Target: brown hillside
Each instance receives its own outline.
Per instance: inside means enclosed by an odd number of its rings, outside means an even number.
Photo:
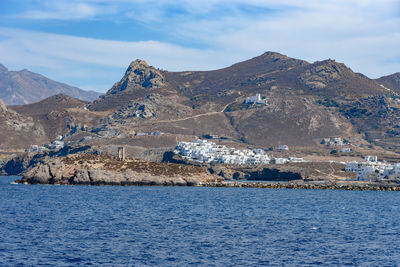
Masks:
[[[259,56],[219,70],[175,72],[162,71],[149,65],[144,60],[136,60],[131,63],[122,78],[104,95],[87,105],[89,110],[84,109],[85,102],[61,96],[26,106],[10,107],[22,114],[31,116],[37,125],[41,125],[45,132],[45,136],[50,139],[59,134],[67,135],[67,141],[93,145],[119,145],[128,144],[132,147],[172,147],[176,140],[188,140],[207,134],[222,136],[234,144],[245,145],[253,145],[266,148],[286,144],[293,146],[317,146],[322,138],[336,136],[347,138],[363,138],[374,144],[393,149],[400,140],[399,124],[400,97],[395,93],[382,87],[374,80],[354,72],[345,65],[329,59],[312,63],[292,58],[273,52],[267,52]],[[261,94],[264,103],[245,103],[245,98]]]
[[[49,142],[59,135],[63,135],[80,130],[84,130],[88,127],[94,125],[103,115],[96,114],[85,109],[87,102],[61,94],[59,94],[35,103],[17,106],[9,106],[10,109],[26,117],[30,117],[34,122],[34,124],[38,126],[40,125],[44,130],[46,141]]]
[[[393,74],[385,76],[375,80],[379,83],[379,84],[398,93],[400,93],[400,72],[398,72]]]

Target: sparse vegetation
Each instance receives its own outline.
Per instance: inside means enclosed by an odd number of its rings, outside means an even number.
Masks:
[[[364,108],[352,107],[347,109],[346,109],[342,111],[346,116],[351,117],[361,118],[368,110]]]
[[[340,106],[338,102],[337,102],[333,99],[329,98],[325,98],[322,100],[320,99],[316,101],[317,104],[322,105],[326,107],[338,107]]]
[[[151,162],[145,161],[138,159],[128,159],[125,161],[119,161],[114,157],[106,155],[101,155],[101,156],[90,154],[80,154],[76,155],[62,158],[62,162],[68,165],[76,165],[91,164],[92,166],[97,165],[102,168],[113,171],[122,172],[129,170],[140,173],[142,172],[147,173],[154,175],[162,175],[171,177],[172,176],[183,175],[198,174],[208,172],[204,168],[196,166],[190,165],[185,165],[172,163],[156,162]]]

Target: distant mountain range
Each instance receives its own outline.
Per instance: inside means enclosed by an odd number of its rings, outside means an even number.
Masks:
[[[18,125],[30,125],[36,129],[32,138],[26,139],[31,143],[39,143],[63,134],[67,142],[83,145],[98,145],[104,148],[111,146],[124,145],[131,146],[136,152],[140,148],[173,147],[177,140],[190,140],[198,136],[220,136],[237,144],[267,148],[282,145],[305,147],[317,147],[321,139],[328,137],[340,137],[367,145],[377,145],[387,149],[396,150],[400,149],[400,97],[399,74],[389,75],[375,80],[354,72],[344,64],[330,59],[311,63],[273,52],[267,52],[259,56],[223,69],[211,71],[193,71],[175,72],[163,71],[148,65],[144,60],[135,60],[130,64],[121,80],[114,85],[108,92],[91,102],[78,101],[64,95],[58,95],[30,105],[10,106],[3,113],[3,120],[10,118],[19,119],[26,122],[15,125],[8,120],[10,131],[22,131]],[[245,99],[260,94],[266,104],[248,103]],[[28,143],[13,140],[13,147],[27,147]],[[7,148],[7,135],[1,135],[3,142],[0,147]]]
[[[29,104],[60,93],[68,95],[82,100],[91,101],[97,98],[101,94],[93,91],[87,91],[58,82],[55,81],[38,74],[29,71],[25,69],[20,71],[10,71],[4,66],[0,64],[0,96],[6,105],[14,105]]]

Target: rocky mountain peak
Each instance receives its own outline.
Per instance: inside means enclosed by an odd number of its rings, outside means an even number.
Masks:
[[[300,79],[309,87],[313,89],[320,89],[326,87],[330,83],[334,81],[340,80],[344,73],[349,72],[353,72],[343,64],[331,59],[328,59],[323,61],[318,61],[312,64],[305,72],[300,75]]]
[[[159,70],[153,67],[148,65],[146,61],[138,59],[131,63],[125,73],[124,77],[109,90],[106,94],[114,94],[117,92],[129,90],[140,89],[159,88],[165,85],[165,80],[163,76]]]
[[[133,61],[129,64],[128,70],[131,69],[143,68],[147,68],[149,67],[148,63],[145,60],[137,59]]]
[[[285,55],[275,52],[269,51],[266,52],[261,55],[261,56],[267,59],[289,59],[289,57]]]

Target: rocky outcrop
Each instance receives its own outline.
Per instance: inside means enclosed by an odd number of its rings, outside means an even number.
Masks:
[[[339,64],[332,60],[326,60],[313,65],[303,73],[300,75],[300,79],[309,87],[313,89],[318,89],[326,87],[330,83],[339,80],[341,77],[343,72],[348,71],[348,68],[343,64]]]
[[[130,64],[124,76],[121,81],[115,84],[106,94],[115,94],[119,92],[136,88],[148,89],[149,88],[159,88],[165,85],[164,78],[160,71],[148,65],[146,61],[138,59]]]
[[[106,94],[101,96],[87,106],[90,110],[97,111],[113,110],[117,107],[121,107],[128,104],[132,100],[140,98],[155,92],[160,93],[164,91],[164,93],[170,92],[165,78],[161,71],[149,65],[143,60],[137,59],[130,64],[121,80],[113,85],[113,86]]]
[[[219,175],[228,180],[278,181],[319,181],[323,180],[330,181],[338,179],[340,180],[355,179],[354,173],[344,171],[345,165],[340,163],[326,162],[303,162],[301,163],[273,164],[250,166],[226,165],[216,165],[211,167],[211,172]]]
[[[101,156],[90,154],[82,154],[78,155],[71,155],[63,157],[48,158],[27,169],[23,174],[23,178],[17,182],[32,184],[59,184],[82,185],[166,185],[187,186],[200,185],[204,183],[209,183],[222,182],[223,178],[210,174],[207,169],[193,166],[164,163],[150,162],[130,159],[123,162],[115,160],[115,158],[103,155]]]
[[[21,175],[25,171],[39,165],[40,164],[48,161],[52,158],[60,157],[64,157],[67,155],[73,155],[85,153],[87,154],[90,153],[95,155],[100,153],[96,149],[89,146],[82,146],[76,147],[66,146],[59,150],[48,150],[43,152],[37,153],[31,152],[27,152],[11,156],[4,160],[0,165],[0,175]]]
[[[180,104],[176,98],[172,97],[166,97],[159,94],[153,93],[155,94],[150,94],[143,98],[138,100],[131,100],[128,104],[123,106],[112,114],[108,119],[112,121],[127,122],[132,122],[139,119],[148,119],[152,118],[161,119],[175,119],[187,116],[193,112],[192,108],[184,105]]]

